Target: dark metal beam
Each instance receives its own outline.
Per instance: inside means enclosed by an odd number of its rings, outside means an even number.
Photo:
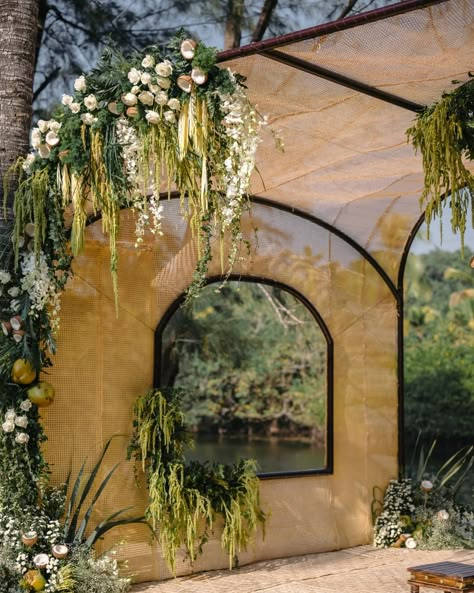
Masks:
[[[217,57],[218,62],[223,62],[234,59],[251,55],[258,54],[265,50],[277,48],[292,43],[313,39],[358,26],[378,21],[387,18],[407,13],[419,9],[424,9],[450,0],[406,0],[396,4],[355,15],[346,18],[304,29],[296,32],[290,33],[270,39],[233,49],[220,52]]]
[[[332,82],[358,92],[417,113],[423,110],[424,106],[387,92],[354,79],[322,67],[289,54],[276,50],[266,50],[259,53],[263,56],[318,77]]]

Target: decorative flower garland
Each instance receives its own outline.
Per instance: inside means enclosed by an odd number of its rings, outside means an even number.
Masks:
[[[453,233],[460,232],[462,245],[470,208],[473,227],[474,225],[474,176],[464,165],[463,158],[474,161],[474,85],[473,74],[469,73],[470,80],[449,93],[444,93],[442,99],[423,110],[417,117],[415,124],[407,130],[407,135],[416,150],[421,152],[423,160],[424,177],[424,189],[419,202],[426,210],[426,219],[428,223],[436,216],[440,218],[442,213],[443,197],[449,196],[452,215],[451,220]],[[458,80],[452,82],[458,85]]]
[[[51,365],[50,357],[55,351],[54,336],[59,324],[60,296],[71,273],[72,258],[83,250],[85,226],[89,217],[100,212],[104,232],[109,234],[112,278],[117,299],[117,241],[121,208],[132,208],[136,214],[136,244],[139,248],[147,231],[160,235],[164,209],[159,200],[161,187],[180,192],[183,216],[189,221],[198,245],[199,261],[187,297],[195,297],[204,283],[211,254],[211,239],[219,236],[223,257],[225,235],[231,240],[223,275],[230,274],[242,244],[241,215],[249,208],[248,191],[261,129],[265,122],[247,100],[240,75],[216,67],[216,50],[179,35],[163,50],[150,46],[145,55],[135,54],[128,58],[108,49],[95,69],[74,81],[74,95],[65,95],[49,121],[39,120],[31,135],[32,153],[18,161],[5,177],[5,200],[13,179],[18,182],[14,197],[12,234],[0,237],[1,266],[0,273],[0,386],[2,393],[0,405],[0,506],[7,522],[25,515],[25,509],[39,509],[40,490],[49,472],[40,447],[45,438],[40,421],[40,410],[54,401],[54,387],[40,378],[40,372]],[[24,585],[31,590],[42,590],[46,569],[36,567],[32,578],[40,581]],[[70,233],[65,229],[65,218],[72,219]],[[57,590],[49,578],[47,591]]]

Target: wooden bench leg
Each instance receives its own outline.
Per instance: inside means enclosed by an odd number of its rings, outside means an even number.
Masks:
[[[410,586],[410,593],[419,593],[419,591],[420,587],[418,585],[412,584]]]

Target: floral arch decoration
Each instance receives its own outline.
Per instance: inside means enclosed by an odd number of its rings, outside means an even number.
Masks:
[[[229,276],[245,241],[241,232],[241,216],[249,207],[248,191],[261,129],[267,122],[248,101],[240,74],[216,67],[216,50],[179,34],[164,48],[156,46],[127,57],[112,49],[106,49],[97,67],[74,81],[74,95],[65,95],[49,121],[39,120],[31,135],[32,152],[14,165],[5,178],[5,198],[9,195],[13,179],[17,183],[13,204],[14,220],[2,238],[0,361],[0,379],[2,387],[0,445],[0,500],[7,517],[21,515],[25,507],[35,508],[43,495],[49,469],[40,445],[46,438],[40,420],[40,409],[53,403],[54,387],[39,375],[52,364],[51,355],[55,353],[55,335],[59,325],[60,295],[72,273],[72,259],[84,249],[84,232],[88,219],[100,213],[103,230],[109,237],[111,271],[117,304],[117,241],[121,208],[131,208],[136,214],[136,246],[139,250],[146,231],[160,236],[163,209],[159,201],[161,191],[180,193],[182,215],[189,223],[198,246],[198,261],[187,299],[192,299],[204,285],[214,237],[220,239],[222,275]],[[44,567],[37,566],[25,588],[43,586]]]

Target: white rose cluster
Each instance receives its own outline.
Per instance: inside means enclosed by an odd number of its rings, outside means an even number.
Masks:
[[[15,433],[14,439],[15,443],[22,445],[26,445],[31,437],[24,431],[28,425],[28,417],[25,415],[19,415],[13,408],[9,408],[4,415],[4,421],[2,424],[2,429],[4,433]]]
[[[146,55],[141,62],[144,71],[132,67],[128,73],[127,77],[132,86],[128,92],[122,94],[121,101],[129,108],[140,104],[150,108],[145,111],[145,120],[152,125],[157,125],[163,122],[170,124],[176,123],[176,112],[180,110],[181,105],[179,99],[169,96],[168,91],[171,86],[170,76],[173,72],[173,65],[168,59],[156,64],[153,55]],[[126,115],[135,116],[137,112],[133,109],[128,109]],[[154,105],[160,106],[159,112],[151,109]]]
[[[58,132],[61,127],[60,123],[54,120],[45,121],[40,119],[37,123],[37,127],[33,128],[31,135],[31,146],[38,151],[39,155],[43,158],[47,158],[53,148],[59,144],[60,140]]]

